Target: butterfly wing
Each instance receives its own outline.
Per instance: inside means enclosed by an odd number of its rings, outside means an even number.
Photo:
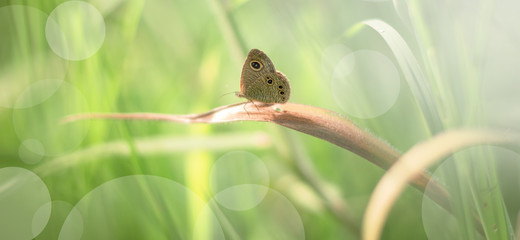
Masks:
[[[248,99],[266,103],[284,103],[288,101],[290,96],[290,87],[289,82],[285,75],[280,72],[276,72],[272,73],[268,73],[258,77],[248,85],[245,87],[243,96]]]
[[[249,86],[260,77],[268,73],[275,73],[275,68],[273,63],[265,53],[260,50],[256,49],[252,49],[249,53],[243,66],[242,71],[240,85],[241,95],[245,95],[245,89]]]

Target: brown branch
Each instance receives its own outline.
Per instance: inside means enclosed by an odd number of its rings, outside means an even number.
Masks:
[[[65,118],[64,123],[84,119],[118,119],[170,121],[189,124],[194,123],[219,123],[239,121],[251,121],[272,122],[319,138],[351,151],[385,170],[389,169],[400,157],[401,153],[381,139],[357,127],[351,120],[333,111],[306,105],[292,103],[280,104],[270,104],[246,102],[219,107],[208,112],[199,114],[179,115],[148,113],[97,113],[73,115]],[[425,171],[414,179],[413,186],[423,192],[430,181],[430,187],[427,193],[433,200],[446,209],[450,210],[449,195],[443,186],[432,180],[429,174]]]

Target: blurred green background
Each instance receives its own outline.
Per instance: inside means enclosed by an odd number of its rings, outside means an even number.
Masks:
[[[240,72],[247,52],[254,47],[263,50],[291,82],[291,102],[326,108],[347,116],[360,126],[403,151],[441,131],[459,127],[489,127],[519,130],[520,98],[518,4],[514,1],[460,1],[444,2],[347,0],[303,1],[249,0],[23,1],[0,1],[0,181],[4,186],[0,219],[4,239],[76,239],[205,239],[358,239],[361,219],[371,192],[384,171],[356,155],[322,140],[268,123],[247,122],[191,125],[148,121],[91,120],[60,125],[60,119],[70,114],[92,112],[145,112],[183,114],[204,112],[220,106],[245,101],[229,94],[239,90]],[[478,205],[480,191],[493,196],[490,205],[504,203],[505,209],[498,208],[497,232],[510,234],[516,224],[520,195],[517,176],[519,155],[506,149],[476,149],[459,159],[478,158],[481,164],[470,162],[458,165],[456,176],[464,178],[467,171],[480,173],[469,177],[495,190],[485,190],[479,185],[454,200]],[[425,216],[427,205],[419,191],[409,188],[398,201],[385,226],[383,239],[417,239],[461,236],[464,211],[448,222],[431,211]],[[369,26],[362,23],[369,19],[378,19],[387,25]],[[9,186],[9,179],[22,179],[20,187]],[[428,92],[420,92],[414,86],[423,86]],[[459,181],[447,177],[446,184]]]

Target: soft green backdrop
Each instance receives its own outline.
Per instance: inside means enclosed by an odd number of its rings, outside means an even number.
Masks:
[[[238,91],[242,64],[249,49],[258,48],[267,53],[277,68],[290,78],[292,92],[290,101],[330,109],[352,118],[354,122],[403,151],[442,130],[428,125],[414,89],[410,89],[403,73],[414,67],[402,65],[383,37],[390,29],[371,29],[360,22],[376,18],[387,23],[403,37],[420,68],[426,84],[443,128],[468,127],[502,127],[506,129],[519,129],[520,101],[518,30],[518,4],[513,1],[456,1],[448,3],[405,1],[357,1],[197,0],[76,1],[61,5],[64,1],[13,1],[0,1],[0,167],[19,167],[33,171],[47,187],[52,201],[51,220],[37,239],[54,239],[68,225],[63,223],[74,205],[83,217],[83,225],[69,217],[69,225],[82,226],[85,238],[192,238],[192,231],[212,231],[210,219],[195,228],[192,223],[205,203],[214,203],[214,198],[223,187],[211,187],[225,181],[224,186],[251,183],[269,187],[265,205],[247,210],[234,210],[215,204],[221,228],[228,239],[302,239],[358,239],[360,220],[371,192],[384,171],[348,151],[316,138],[266,123],[245,122],[215,125],[188,125],[161,122],[97,120],[60,124],[60,119],[69,114],[89,112],[147,112],[181,114],[204,112],[219,106],[245,101],[227,93]],[[423,227],[422,194],[410,187],[400,199],[390,215],[383,235],[384,239],[425,239],[428,231]],[[520,196],[517,177],[510,175],[519,169],[517,154],[495,149],[489,151],[508,160],[504,165],[495,166],[482,177],[500,183],[499,175],[506,179],[502,192],[506,197],[493,200],[495,204],[506,203],[508,212],[500,216],[512,220],[497,227],[515,226]],[[228,201],[247,202],[249,196],[263,195],[264,187],[230,193]],[[217,159],[251,159],[251,165],[228,162],[225,168],[214,168]],[[326,199],[312,187],[311,178],[334,199]],[[327,205],[336,201],[349,208],[335,213]],[[24,200],[8,203],[21,208],[31,197],[30,192],[23,192]],[[487,153],[476,153],[485,162],[494,158]],[[345,214],[356,223],[350,225],[340,217]],[[352,56],[365,60],[352,63]],[[268,171],[255,177],[264,166]],[[334,82],[356,81],[351,85]],[[31,220],[19,223],[27,225],[30,230]]]

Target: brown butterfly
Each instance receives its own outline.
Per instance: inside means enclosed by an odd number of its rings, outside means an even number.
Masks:
[[[251,101],[256,101],[266,103],[284,103],[288,101],[290,96],[290,86],[287,77],[282,73],[276,70],[272,62],[265,53],[257,49],[251,49],[248,55],[243,66],[240,84],[240,92],[236,93],[236,96],[245,98]]]

